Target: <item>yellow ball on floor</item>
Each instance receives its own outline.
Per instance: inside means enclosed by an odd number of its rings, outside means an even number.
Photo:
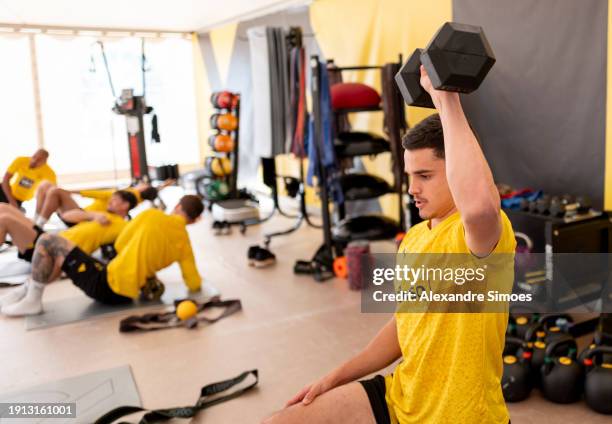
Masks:
[[[183,321],[187,320],[193,317],[197,314],[198,310],[197,305],[193,301],[189,300],[184,300],[178,304],[176,310],[176,314],[179,319]]]

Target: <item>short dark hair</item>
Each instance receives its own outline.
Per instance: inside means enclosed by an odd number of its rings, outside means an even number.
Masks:
[[[124,190],[118,190],[113,193],[117,195],[122,198],[121,199],[129,204],[129,210],[133,209],[137,204],[138,202],[136,196],[132,193],[128,191]]]
[[[410,151],[420,149],[430,148],[434,150],[435,156],[441,159],[445,158],[444,140],[442,126],[439,115],[437,113],[429,116],[421,121],[415,126],[408,131],[402,140],[402,145],[405,149]]]
[[[201,198],[195,195],[184,195],[179,201],[183,211],[191,220],[195,220],[203,213],[204,207]]]
[[[141,191],[140,190],[140,195],[143,200],[147,200],[152,201],[156,199],[158,195],[158,191],[155,187],[149,186]]]

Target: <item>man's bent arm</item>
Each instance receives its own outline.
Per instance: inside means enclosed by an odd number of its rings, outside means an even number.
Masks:
[[[440,93],[437,104],[443,128],[445,144],[446,170],[449,187],[456,206],[460,213],[466,232],[466,239],[469,249],[478,256],[485,256],[491,252],[499,240],[501,232],[500,205],[500,198],[490,169],[476,138],[469,125],[462,108],[459,97],[456,93]]]

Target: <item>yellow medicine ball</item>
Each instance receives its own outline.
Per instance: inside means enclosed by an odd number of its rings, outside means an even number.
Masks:
[[[179,319],[183,321],[187,320],[193,317],[197,314],[198,310],[197,305],[193,301],[189,300],[184,300],[178,304],[176,310],[176,314]]]

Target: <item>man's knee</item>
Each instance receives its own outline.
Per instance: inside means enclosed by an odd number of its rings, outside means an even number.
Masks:
[[[59,236],[47,233],[43,233],[38,237],[37,244],[39,244],[43,245],[50,242]]]
[[[50,187],[47,192],[47,196],[57,197],[61,197],[60,196],[62,192],[64,190],[56,186],[52,186],[54,187]]]
[[[38,186],[37,190],[42,193],[47,192],[52,189],[56,187],[52,182],[46,181],[42,181]]]

